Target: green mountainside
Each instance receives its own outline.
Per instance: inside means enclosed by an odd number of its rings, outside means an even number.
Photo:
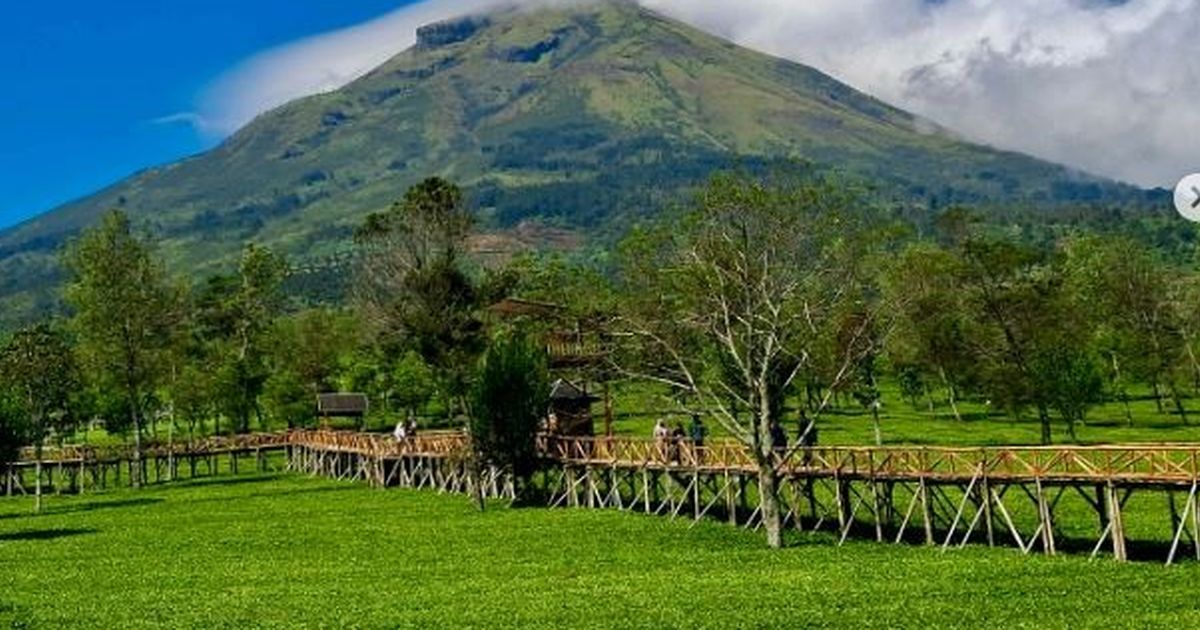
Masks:
[[[6,321],[55,308],[59,276],[55,258],[63,243],[109,208],[120,207],[155,236],[174,271],[200,275],[225,268],[248,239],[266,243],[300,263],[343,251],[354,226],[369,212],[385,207],[413,183],[432,174],[452,178],[467,188],[486,228],[499,229],[530,222],[574,230],[583,235],[619,232],[636,215],[655,211],[715,170],[733,165],[768,167],[801,159],[838,168],[877,182],[891,196],[934,206],[951,202],[1124,201],[1147,193],[1029,157],[970,144],[933,125],[854,90],[813,69],[753,52],[622,1],[562,9],[500,12],[421,28],[417,45],[339,91],[295,101],[261,116],[209,153],[142,173],[0,234],[0,304]]]

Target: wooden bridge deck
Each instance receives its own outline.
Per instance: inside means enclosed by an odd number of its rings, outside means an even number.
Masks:
[[[1156,516],[1169,515],[1169,523],[1154,540],[1167,544],[1167,562],[1173,562],[1186,542],[1200,561],[1200,445],[1157,444],[1145,445],[956,448],[823,446],[780,450],[775,459],[786,526],[802,529],[835,529],[843,543],[853,532],[895,542],[910,541],[956,548],[974,540],[1054,554],[1062,541],[1064,497],[1076,497],[1095,515],[1093,557],[1107,547],[1119,561],[1127,558],[1126,506],[1133,494],[1157,493],[1168,500]],[[552,506],[614,508],[696,519],[721,517],[745,527],[762,526],[755,460],[745,445],[716,440],[699,449],[690,444],[623,438],[572,438],[541,436],[537,444],[546,464],[539,483]],[[295,431],[209,439],[192,444],[156,445],[146,449],[142,466],[152,466],[160,478],[175,479],[181,461],[196,475],[199,461],[210,475],[219,469],[217,457],[229,457],[228,469],[236,473],[239,459],[252,454],[260,470],[266,470],[272,454],[283,454],[282,470],[364,481],[380,487],[396,485],[462,493],[478,483],[489,496],[514,496],[512,480],[493,468],[476,481],[468,472],[469,437],[459,432],[426,433],[399,441],[389,435],[323,431]],[[111,467],[120,479],[121,465],[131,466],[131,449],[73,447],[45,450],[42,468],[52,481],[56,473],[80,491],[89,477],[95,487]],[[27,459],[8,467],[7,490],[24,493],[34,463]]]
[[[807,448],[794,447],[778,452],[776,470],[782,477],[835,477],[860,480],[909,481],[920,479],[966,482],[983,476],[995,480],[1055,483],[1110,482],[1120,485],[1170,485],[1188,487],[1200,478],[1200,445],[1162,445],[943,448],[939,447],[860,447],[826,446]],[[717,471],[733,470],[751,472],[757,469],[748,447],[736,442],[717,442],[698,449],[687,443],[678,446],[646,440],[599,438],[541,438],[540,447],[549,459],[571,463],[625,467],[649,466],[667,469]]]

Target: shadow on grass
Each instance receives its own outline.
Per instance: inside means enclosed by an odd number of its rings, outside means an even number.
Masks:
[[[166,499],[151,497],[136,498],[108,501],[94,501],[52,508],[47,510],[47,514],[62,514],[91,512],[100,510],[139,507],[162,503]]]
[[[357,490],[367,486],[347,485],[342,486],[328,486],[309,488],[301,488],[289,490],[266,492],[257,492],[246,495],[247,498],[267,498],[293,496],[322,493],[343,492]]]
[[[272,473],[266,473],[247,476],[228,477],[199,477],[191,479],[180,480],[175,487],[211,487],[234,486],[246,484],[261,483],[276,480],[280,478],[280,474]]]
[[[98,530],[89,528],[84,529],[74,528],[55,528],[57,529],[35,530],[27,530],[0,534],[0,542],[33,541],[39,541],[52,540],[74,536],[98,533]]]

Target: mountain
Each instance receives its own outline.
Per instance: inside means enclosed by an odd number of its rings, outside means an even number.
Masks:
[[[485,226],[497,231],[520,224],[550,226],[583,237],[619,231],[632,216],[654,211],[717,169],[735,165],[766,167],[801,159],[841,169],[874,181],[890,195],[932,205],[956,201],[1122,200],[1142,192],[1026,156],[968,143],[935,125],[869,97],[811,68],[748,50],[620,0],[568,8],[504,11],[426,26],[418,32],[418,44],[340,90],[296,101],[264,114],[209,153],[137,174],[104,190],[0,233],[0,304],[8,321],[54,307],[59,274],[54,256],[64,243],[109,208],[121,208],[157,237],[172,268],[199,276],[226,268],[247,239],[264,242],[302,263],[343,251],[354,227],[367,212],[383,208],[419,179],[438,173],[466,186]]]

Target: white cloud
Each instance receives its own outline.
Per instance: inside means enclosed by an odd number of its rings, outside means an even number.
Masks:
[[[255,56],[219,78],[204,94],[199,107],[201,120],[205,121],[207,128],[200,131],[220,136],[228,135],[263,112],[300,97],[334,90],[361,76],[416,43],[416,29],[423,25],[461,15],[484,11],[500,5],[511,4],[512,0],[428,0],[393,12],[359,25],[305,39]]]
[[[753,0],[639,0],[644,5],[751,47],[812,65],[882,99],[931,118],[971,138],[1144,185],[1167,185],[1184,173],[1200,169],[1200,48],[1200,0]],[[429,0],[356,27],[312,38],[256,57],[219,80],[200,107],[201,117],[226,134],[262,111],[302,95],[337,88],[413,44],[417,25],[510,3],[503,0]]]

